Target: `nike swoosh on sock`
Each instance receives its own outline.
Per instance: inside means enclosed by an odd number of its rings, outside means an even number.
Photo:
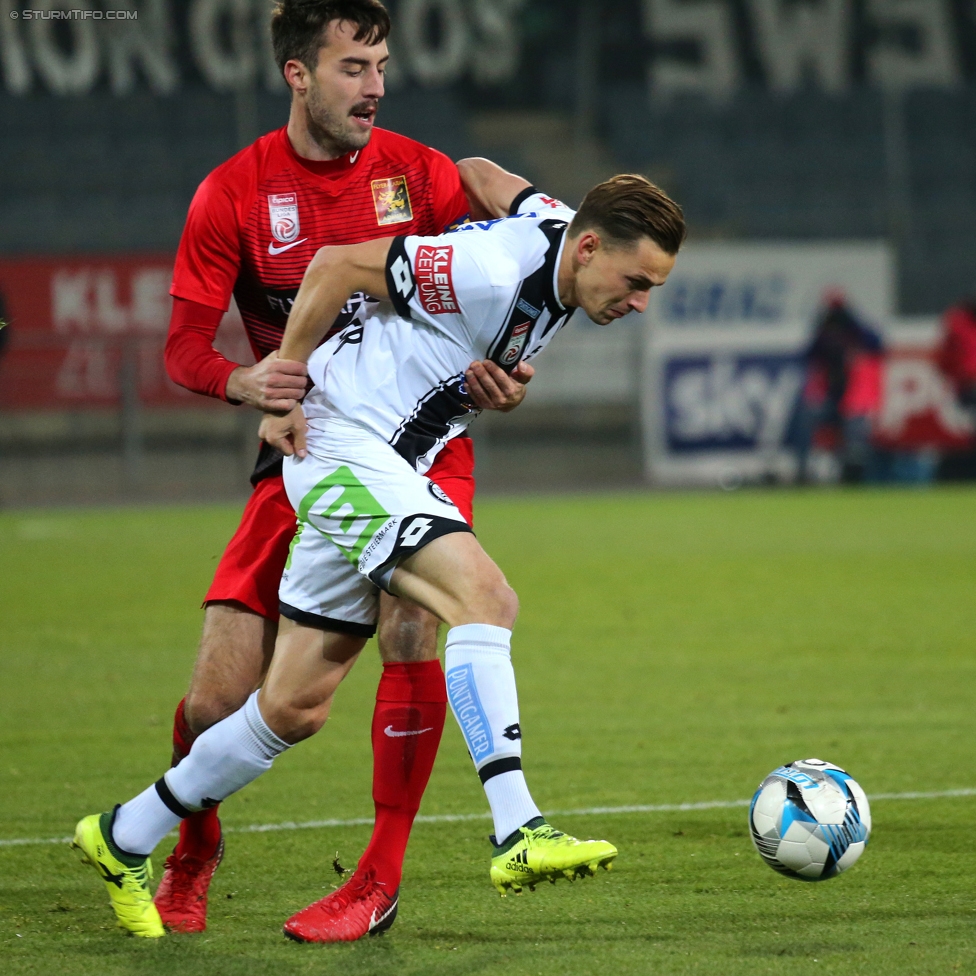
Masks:
[[[390,737],[402,737],[422,734],[428,731],[432,731],[433,727],[412,731],[414,730],[404,731],[394,731],[392,724],[383,729],[385,734]]]

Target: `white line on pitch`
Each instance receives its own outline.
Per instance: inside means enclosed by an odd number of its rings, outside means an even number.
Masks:
[[[690,802],[677,804],[633,805],[547,811],[545,815],[553,817],[570,816],[615,815],[634,813],[681,812],[747,807],[752,800]],[[239,827],[224,827],[224,833],[257,833],[337,827],[370,826],[374,822],[372,817],[347,819],[328,819],[299,822],[287,822]],[[976,789],[965,788],[941,791],[922,791],[874,794],[868,797],[871,802],[886,800],[909,800],[972,797],[976,795]],[[491,813],[485,812],[464,814],[420,815],[414,819],[417,824],[448,823],[491,819]],[[0,839],[0,847],[26,846],[70,843],[72,837],[44,838]]]

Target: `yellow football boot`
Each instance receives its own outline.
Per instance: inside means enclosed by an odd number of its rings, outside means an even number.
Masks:
[[[502,847],[495,845],[490,872],[491,881],[503,898],[510,890],[520,894],[524,885],[533,890],[536,884],[545,879],[554,884],[561,876],[572,882],[577,878],[595,874],[599,866],[609,871],[618,851],[613,845],[603,840],[581,840],[556,830],[540,817],[534,819],[514,833]]]
[[[113,815],[105,813],[87,816],[77,824],[71,847],[81,851],[83,863],[91,864],[104,882],[120,927],[135,936],[147,938],[158,938],[166,934],[148,886],[152,873],[151,859],[147,857],[134,865],[128,865],[117,857],[108,839]],[[128,860],[137,860],[130,856]]]

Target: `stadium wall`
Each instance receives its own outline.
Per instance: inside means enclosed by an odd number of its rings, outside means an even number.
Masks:
[[[712,0],[689,4],[671,0],[395,0],[391,87],[380,121],[457,156],[472,152],[492,154],[574,203],[593,179],[617,169],[637,169],[653,175],[684,203],[697,239],[890,238],[900,257],[899,308],[903,314],[933,314],[972,290],[976,240],[976,26],[961,0],[818,0],[798,5],[779,0]],[[137,19],[48,21],[25,17],[33,6],[55,13],[72,8],[66,0],[40,4],[3,0],[0,16],[0,128],[4,143],[4,179],[0,188],[0,254],[34,254],[173,250],[192,191],[207,172],[242,144],[285,121],[288,96],[272,62],[264,26],[269,0],[148,0],[90,4],[90,13],[129,12]],[[542,129],[543,152],[533,152],[533,134]]]
[[[886,241],[894,270],[889,311],[876,317],[886,327],[900,316],[932,316],[976,288],[976,27],[963,0],[815,0],[801,5],[779,0],[394,0],[393,63],[380,121],[452,155],[487,154],[573,204],[590,184],[616,171],[637,170],[657,180],[686,206],[692,243]],[[163,271],[177,243],[187,205],[200,179],[243,144],[284,122],[289,102],[262,34],[268,0],[118,0],[89,3],[92,18],[55,21],[25,17],[27,9],[70,10],[71,3],[0,0],[0,124],[4,153],[0,198],[0,301],[10,289],[10,263],[31,257],[54,295],[54,264],[85,291],[87,325],[38,321],[45,299],[27,304],[6,294],[9,341],[0,366],[0,452],[7,474],[6,499],[38,497],[30,465],[99,456],[117,467],[77,483],[138,495],[166,482],[168,495],[240,492],[244,482],[201,473],[200,452],[221,453],[238,480],[249,464],[254,432],[245,414],[171,388],[158,366],[166,303],[132,269]],[[637,322],[608,334],[576,319],[542,362],[527,403],[511,417],[479,420],[480,475],[485,486],[637,484],[643,475],[640,394],[652,352]],[[716,338],[715,357],[736,327],[725,323]],[[192,451],[163,463],[182,444]]]

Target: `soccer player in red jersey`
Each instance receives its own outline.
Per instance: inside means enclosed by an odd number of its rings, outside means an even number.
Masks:
[[[172,290],[174,306],[165,359],[169,375],[185,388],[229,401],[272,409],[305,394],[306,375],[275,357],[290,309],[309,261],[322,245],[355,243],[396,234],[438,234],[467,215],[468,205],[456,167],[443,154],[373,125],[382,89],[390,19],[379,0],[280,0],[271,18],[275,56],[293,93],[288,126],[265,135],[212,172],[194,196],[177,256]],[[430,774],[444,723],[447,696],[436,648],[437,619],[417,606],[384,593],[378,632],[383,668],[372,726],[375,820],[373,835],[353,877],[329,899],[320,941],[354,940],[368,933],[377,906],[387,913],[391,894],[398,888],[407,838]],[[185,757],[197,735],[241,707],[267,670],[277,631],[279,582],[295,527],[295,516],[282,485],[281,455],[262,445],[241,524],[225,551],[205,600],[204,628],[190,689],[175,711],[173,764]],[[171,930],[202,931],[206,925],[207,890],[224,851],[216,806],[185,820],[154,900],[162,920]],[[474,490],[472,446],[467,437],[449,442],[427,475],[447,493],[470,523]],[[472,363],[466,378],[478,406],[509,410],[521,401],[532,367],[508,376],[492,363]],[[258,363],[245,369],[213,350],[214,335],[233,294]],[[362,293],[349,301],[330,333],[365,318],[374,302]],[[356,626],[336,620],[336,630]]]

